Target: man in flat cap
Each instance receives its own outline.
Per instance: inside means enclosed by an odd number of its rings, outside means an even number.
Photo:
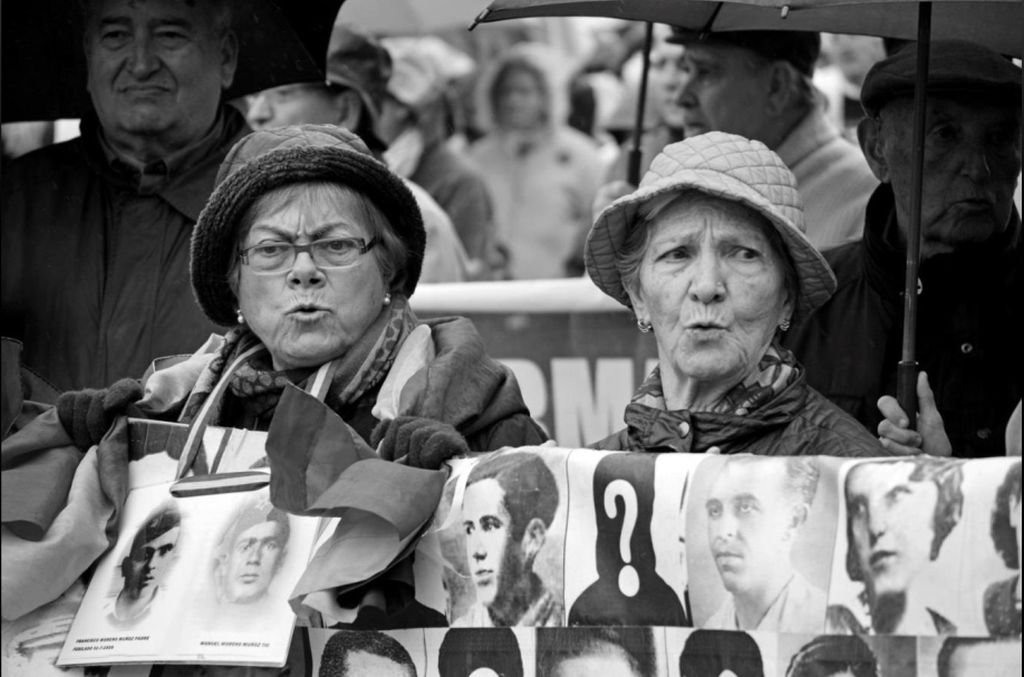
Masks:
[[[804,204],[808,239],[819,249],[843,244],[860,236],[867,198],[878,183],[855,145],[844,139],[825,113],[811,80],[820,49],[820,34],[790,31],[737,31],[705,34],[677,29],[670,40],[684,45],[684,82],[679,97],[686,137],[719,130],[760,141],[776,152],[795,175]]]
[[[1022,394],[1021,309],[1021,221],[1012,199],[1021,168],[1021,68],[987,48],[961,41],[934,41],[931,47],[927,100],[921,216],[922,240],[916,342],[917,360],[923,373],[918,382],[921,417],[943,417],[954,455],[968,457],[1003,455],[1004,427]],[[858,126],[858,137],[871,168],[881,182],[868,203],[863,239],[825,254],[839,281],[836,294],[801,325],[793,328],[786,341],[807,370],[808,382],[873,430],[885,423],[879,407],[899,409],[890,396],[895,393],[897,365],[901,357],[906,236],[912,200],[912,128],[916,49],[909,45],[874,66],[866,77],[861,97],[868,116]],[[901,428],[885,432],[905,446],[920,447],[923,439],[903,421]],[[897,421],[906,416],[900,411],[885,413]]]

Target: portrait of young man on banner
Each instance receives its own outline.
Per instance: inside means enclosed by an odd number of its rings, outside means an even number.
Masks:
[[[181,515],[177,506],[173,501],[169,501],[152,512],[138,529],[117,570],[122,581],[120,590],[104,609],[107,620],[116,627],[132,627],[146,618],[169,594],[164,588],[168,576],[177,561],[179,540],[181,536]]]
[[[1018,461],[1011,465],[997,488],[990,518],[990,536],[994,547],[1008,570],[1016,571],[1010,577],[991,582],[986,588],[983,595],[983,610],[986,628],[990,635],[1004,637],[1020,637],[1022,628],[1020,567],[1021,563],[1021,533],[1022,463]]]
[[[453,627],[557,626],[564,624],[564,604],[562,598],[561,554],[564,543],[564,509],[559,520],[555,520],[563,493],[555,474],[542,457],[531,452],[513,451],[487,455],[478,461],[469,472],[460,505],[451,507],[455,513],[449,520],[461,528],[448,530],[448,536],[454,535],[456,545],[447,544],[446,555],[455,561],[462,555],[465,560],[450,562],[457,571],[463,571],[472,585],[451,591],[450,612]],[[539,574],[542,563],[547,575]]]
[[[820,632],[824,625],[829,562],[817,553],[830,551],[835,537],[835,495],[827,489],[832,483],[821,481],[821,459],[809,457],[775,458],[743,455],[706,459],[695,473],[694,492],[689,508],[688,549],[691,566],[690,579],[707,582],[693,590],[695,625],[706,629],[791,632]]]
[[[889,634],[912,635],[957,634],[957,624],[949,615],[957,609],[956,594],[959,570],[946,572],[934,564],[939,557],[945,543],[962,519],[964,504],[964,483],[963,460],[920,456],[888,461],[866,461],[850,466],[844,480],[845,538],[837,545],[834,571],[844,569],[849,581],[863,586],[857,594],[857,603],[847,603],[837,589],[842,582],[834,579],[829,602],[826,632],[833,634]]]
[[[591,675],[600,675],[604,677],[656,677],[664,673],[658,664],[658,652],[654,640],[655,629],[650,627],[594,627],[555,628],[537,629],[536,634],[536,677],[587,677]]]
[[[1020,677],[1022,668],[1021,638],[961,637],[951,636],[949,637],[922,637],[918,639],[918,653],[919,669],[916,674],[943,677]]]
[[[290,527],[287,513],[275,507],[266,498],[246,503],[234,516],[223,533],[216,547],[213,568],[213,574],[218,602],[231,604],[249,605],[260,603],[267,599],[269,589],[285,561],[290,533]]]
[[[383,632],[364,630],[360,631],[338,630],[329,636],[319,654],[318,669],[314,674],[320,677],[359,677],[363,676],[384,677],[417,677],[424,673],[419,673],[409,650],[396,638]],[[322,635],[324,631],[312,631]],[[421,635],[422,630],[414,634]],[[404,635],[413,634],[404,631]]]

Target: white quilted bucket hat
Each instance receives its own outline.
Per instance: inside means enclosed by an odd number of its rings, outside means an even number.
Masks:
[[[777,155],[760,142],[721,132],[709,132],[665,147],[652,162],[636,191],[614,201],[598,216],[588,236],[584,253],[587,272],[598,288],[627,307],[632,306],[615,263],[616,254],[632,229],[639,226],[638,213],[643,205],[654,198],[671,193],[693,190],[742,204],[763,215],[778,230],[796,268],[799,284],[799,296],[794,316],[801,318],[824,303],[836,290],[836,280],[827,262],[806,238],[802,203],[793,174]]]

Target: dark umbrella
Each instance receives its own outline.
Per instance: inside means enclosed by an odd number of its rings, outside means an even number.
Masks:
[[[77,0],[28,0],[2,2],[0,24],[3,56],[0,71],[3,99],[0,114],[3,122],[81,117],[91,107],[85,86],[86,70],[82,39],[82,19]],[[240,46],[238,67],[233,84],[225,95],[229,99],[278,85],[294,82],[323,80],[327,50],[332,28],[342,0],[253,0],[236,4],[233,24]]]
[[[917,41],[917,72],[913,136],[912,199],[906,259],[902,353],[898,371],[897,398],[912,425],[916,420],[917,407],[916,386],[917,374],[916,351],[917,295],[921,232],[920,224],[926,90],[930,39],[956,38],[983,44],[1001,53],[1021,57],[1024,53],[1021,28],[1024,24],[1024,0],[838,0],[730,0],[726,1],[680,0],[496,0],[476,18],[477,23],[535,16],[602,16],[662,23],[706,33],[739,30],[799,30],[871,35]]]

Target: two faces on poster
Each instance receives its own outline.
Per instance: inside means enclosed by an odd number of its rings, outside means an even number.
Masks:
[[[456,466],[437,516],[442,549],[452,567],[446,576],[448,616],[453,626],[656,625],[804,633],[955,634],[1020,636],[1020,462],[1012,459],[961,460],[928,458],[858,461],[826,458],[704,457],[548,450],[501,452]]]
[[[215,598],[219,604],[255,608],[268,601],[271,586],[285,562],[291,529],[287,513],[272,506],[264,494],[245,498],[233,514],[229,515],[212,550],[208,568],[200,567],[199,571],[208,571]],[[138,529],[119,566],[120,590],[110,602],[107,617],[116,626],[130,627],[148,617],[169,594],[168,580],[178,564],[185,535],[181,509],[178,500],[170,499],[153,510]]]

